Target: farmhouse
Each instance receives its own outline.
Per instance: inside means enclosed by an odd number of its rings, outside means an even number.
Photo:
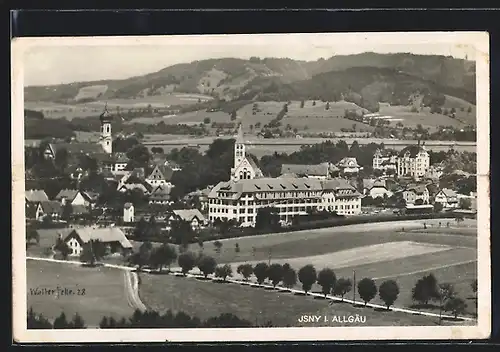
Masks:
[[[91,241],[98,240],[106,246],[107,253],[112,254],[132,250],[132,246],[124,234],[120,229],[115,227],[99,228],[83,227],[85,228],[76,228],[67,235],[64,241],[69,247],[71,251],[70,256],[78,256],[82,253],[84,245],[88,244]]]
[[[44,190],[26,190],[25,193],[25,199],[26,203],[36,203],[40,202],[47,201],[49,200],[47,195]]]
[[[201,213],[198,209],[181,209],[177,210],[173,210],[172,214],[169,219],[169,225],[173,221],[185,221],[189,223],[194,230],[198,229],[206,223],[206,219]]]
[[[73,156],[78,155],[92,155],[97,154],[104,153],[104,150],[100,144],[84,142],[73,142],[69,143],[49,143],[46,148],[44,152],[44,157],[47,159],[55,159],[57,153],[58,153],[62,150],[67,150],[68,154]]]
[[[124,175],[128,172],[125,169],[130,159],[123,153],[116,153],[114,154],[97,154],[93,156],[97,161],[101,170],[106,170],[110,171],[114,175]]]
[[[458,207],[459,202],[458,199],[456,192],[450,189],[444,188],[443,187],[435,196],[435,203],[441,203],[443,206],[443,208],[454,208]]]
[[[365,196],[369,196],[372,198],[384,197],[385,194],[388,198],[392,196],[392,192],[391,192],[387,189],[386,182],[384,179],[363,179],[363,193]]]
[[[399,153],[397,160],[397,175],[401,177],[409,176],[416,180],[418,180],[425,176],[429,169],[430,165],[430,160],[429,153],[426,151],[424,146],[420,146],[420,141],[419,144],[406,147]]]
[[[81,205],[88,206],[89,202],[83,194],[79,190],[71,189],[66,189],[62,190],[56,195],[55,200],[60,202],[62,206],[63,205],[67,204],[65,203],[69,203],[72,205]]]

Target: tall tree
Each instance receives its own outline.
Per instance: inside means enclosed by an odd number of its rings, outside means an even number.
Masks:
[[[364,278],[358,282],[358,291],[361,298],[364,302],[365,305],[375,297],[377,293],[377,288],[375,283],[373,279],[368,278]]]
[[[384,302],[387,308],[388,311],[390,307],[395,302],[399,294],[399,287],[395,281],[393,280],[387,280],[382,283],[379,288],[379,295],[380,297]]]
[[[322,287],[322,292],[326,298],[327,295],[330,294],[335,286],[336,282],[336,276],[332,269],[328,268],[323,268],[318,274],[317,280],[318,284]]]
[[[306,265],[299,270],[298,274],[298,278],[301,283],[302,283],[302,287],[306,295],[310,291],[312,287],[312,285],[316,282],[317,276],[316,271],[313,265],[309,264],[310,265]]]

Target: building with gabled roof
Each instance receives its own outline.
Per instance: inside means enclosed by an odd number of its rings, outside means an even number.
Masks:
[[[107,252],[111,254],[126,251],[130,251],[133,247],[126,237],[122,230],[116,227],[97,228],[89,227],[84,227],[80,228],[74,228],[63,240],[69,247],[71,251],[69,256],[80,256],[85,245],[92,241],[98,240],[106,246]]]
[[[174,171],[169,167],[164,165],[160,165],[156,164],[153,168],[149,175],[145,179],[147,183],[154,187],[160,186],[164,186],[171,187],[173,186],[171,182]]]
[[[391,169],[392,170],[396,170],[397,166],[397,155],[380,149],[377,149],[374,154],[372,161],[372,166],[374,170],[379,170],[386,171]]]
[[[170,195],[171,191],[172,188],[167,186],[159,186],[155,188],[154,188],[149,195],[149,204],[163,204],[168,205],[173,203],[173,202]]]
[[[36,203],[44,201],[48,201],[49,199],[47,195],[44,190],[26,190],[25,193],[25,201],[31,203]]]
[[[335,166],[330,164],[331,163],[324,163],[312,165],[290,164],[282,164],[281,171],[281,176],[290,177],[303,177],[321,179],[326,179],[330,178],[332,173],[336,168]]]
[[[342,174],[354,174],[359,172],[361,168],[361,167],[358,163],[356,158],[354,157],[345,157],[338,162],[336,166],[339,168]]]
[[[443,188],[435,195],[434,200],[435,203],[441,203],[444,209],[445,208],[457,208],[459,205],[459,199],[457,193],[453,190],[445,188]]]
[[[194,230],[198,229],[206,224],[206,219],[201,212],[197,209],[177,209],[173,210],[171,215],[168,219],[168,224],[171,226],[172,221],[184,221],[189,223]]]
[[[88,207],[89,203],[87,199],[82,193],[82,192],[76,189],[63,189],[56,195],[55,200],[60,202],[62,206],[63,204],[64,206],[67,202],[73,205],[83,205]]]
[[[388,190],[385,179],[377,178],[379,179],[363,179],[363,193],[365,196],[369,196],[374,199],[380,197],[391,197],[393,193]]]
[[[62,206],[60,202],[56,201],[43,201],[38,203],[35,213],[35,220],[41,221],[47,216],[54,220],[58,220],[62,214]]]
[[[328,211],[343,215],[355,215],[361,212],[361,194],[349,183],[345,180],[340,178],[324,180],[308,178],[257,178],[255,179],[244,179],[236,181],[221,182],[212,189],[208,197],[209,207],[209,221],[213,222],[217,219],[236,220],[244,226],[254,226],[258,209],[265,207],[277,207],[281,221],[290,222],[295,215],[304,215],[311,211]]]
[[[401,177],[410,177],[416,180],[420,180],[428,173],[430,166],[430,157],[424,146],[420,144],[420,140],[417,145],[408,146],[401,150],[398,155],[397,162],[397,175]]]
[[[429,204],[429,192],[425,184],[408,184],[403,192],[403,197],[407,204],[415,204],[419,200],[421,200],[422,204]]]

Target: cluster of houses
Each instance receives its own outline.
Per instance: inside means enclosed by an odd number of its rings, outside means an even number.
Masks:
[[[361,214],[362,199],[366,197],[387,199],[396,196],[404,200],[407,206],[429,205],[441,202],[443,209],[458,208],[462,198],[469,198],[472,212],[476,209],[475,194],[461,195],[450,189],[440,189],[433,180],[438,180],[443,171],[436,167],[431,167],[429,154],[423,145],[410,146],[395,154],[388,154],[380,149],[375,152],[372,164],[374,170],[379,170],[380,177],[363,179],[361,185],[353,181],[362,168],[354,157],[347,157],[334,164],[329,162],[313,165],[283,164],[279,177],[265,177],[255,162],[246,153],[246,146],[240,125],[235,141],[233,166],[227,180],[205,189],[190,193],[185,198],[198,198],[199,209],[172,209],[173,202],[170,195],[173,188],[172,177],[180,167],[156,154],[152,169],[136,168],[128,171],[129,160],[125,154],[112,152],[111,120],[105,112],[101,117],[101,131],[99,143],[49,143],[43,156],[54,159],[59,149],[64,148],[71,154],[82,154],[91,155],[97,160],[99,172],[109,181],[114,181],[119,192],[126,192],[138,189],[146,196],[151,207],[160,206],[163,210],[153,212],[146,209],[136,209],[133,203],[124,203],[121,223],[132,226],[141,219],[149,220],[152,215],[168,231],[175,220],[189,222],[194,231],[219,221],[234,221],[244,227],[255,226],[259,209],[269,206],[277,209],[282,224],[290,224],[294,217],[317,211],[349,216]],[[95,208],[99,194],[73,189],[63,189],[51,200],[43,190],[27,190],[25,194],[27,219],[42,221],[48,217],[53,220],[60,220],[66,207],[71,206],[72,217],[88,214]],[[96,238],[107,244],[111,253],[118,250],[129,250],[131,246],[122,230],[115,226],[99,227],[95,225],[58,230],[61,238],[68,244],[72,255],[79,255],[84,244]],[[69,173],[74,180],[81,180],[85,175],[80,165],[72,165]],[[391,176],[396,174],[398,182]]]

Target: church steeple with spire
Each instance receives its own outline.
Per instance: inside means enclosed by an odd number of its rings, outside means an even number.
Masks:
[[[253,179],[257,177],[262,177],[263,175],[261,171],[251,157],[246,157],[246,148],[242,126],[240,123],[237,133],[235,137],[234,152],[234,159],[233,168],[231,168],[231,180],[235,182],[242,179]]]

